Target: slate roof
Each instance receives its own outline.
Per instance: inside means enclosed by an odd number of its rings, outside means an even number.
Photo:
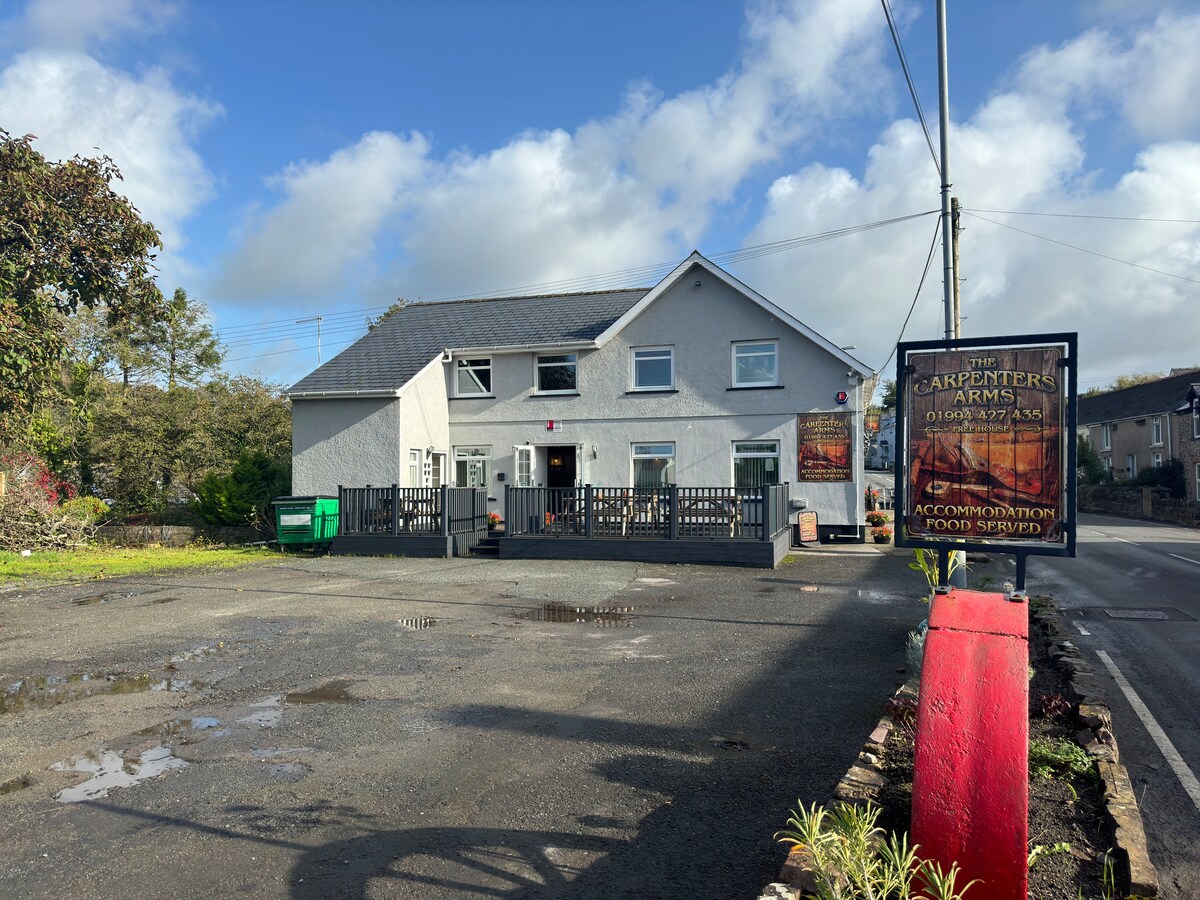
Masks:
[[[569,344],[592,341],[648,293],[650,287],[610,291],[441,302],[408,303],[344,351],[293,385],[288,393],[374,391],[388,391],[401,388],[446,348],[495,348],[520,345]]]
[[[1080,425],[1092,425],[1149,415],[1155,415],[1175,412],[1185,400],[1193,383],[1200,381],[1200,368],[1153,381],[1080,399],[1078,421]]]

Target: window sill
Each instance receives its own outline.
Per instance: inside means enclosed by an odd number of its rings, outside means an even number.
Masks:
[[[625,391],[626,395],[644,395],[649,394],[653,395],[674,394],[680,393],[677,388],[635,388]]]
[[[491,399],[496,399],[496,394],[479,394],[477,395],[466,395],[454,396],[447,398],[452,401],[457,400],[468,400]]]
[[[735,386],[725,389],[728,391],[739,391],[762,390],[771,390],[784,389],[785,385],[751,385],[749,386]]]
[[[580,391],[534,391],[529,398],[558,397],[576,397],[580,396]]]

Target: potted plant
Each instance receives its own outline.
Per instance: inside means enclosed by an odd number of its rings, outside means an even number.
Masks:
[[[875,543],[879,544],[888,543],[891,539],[892,533],[892,529],[884,524],[871,528],[871,534]]]
[[[487,525],[489,531],[495,531],[502,522],[501,516],[495,512],[488,512],[487,517]]]
[[[887,514],[881,511],[871,511],[866,513],[865,517],[868,524],[873,527],[883,526],[887,524],[888,520]]]
[[[868,486],[864,491],[864,501],[865,507],[868,511],[872,511],[876,510],[880,499],[880,494],[878,490]]]

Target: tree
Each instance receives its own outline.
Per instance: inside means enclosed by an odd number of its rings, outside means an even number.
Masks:
[[[284,462],[275,460],[260,452],[242,454],[229,474],[210,473],[198,486],[195,506],[202,518],[210,524],[228,525],[267,523],[271,499],[290,492],[291,474],[290,461]]]
[[[151,326],[149,346],[150,358],[157,373],[163,377],[168,390],[174,389],[178,384],[195,385],[218,368],[223,360],[224,352],[210,325],[205,321],[209,315],[204,304],[190,300],[184,288],[176,288],[171,300],[166,303],[163,316]]]
[[[63,321],[78,309],[104,305],[111,326],[151,312],[161,297],[147,286],[154,250],[161,246],[157,230],[143,219],[130,202],[110,187],[122,176],[108,156],[50,162],[34,149],[31,134],[16,139],[0,128],[0,422],[28,414],[56,377],[64,346]]]
[[[1091,388],[1081,395],[1087,397],[1119,390],[1154,381],[1167,377],[1165,373],[1147,373],[1143,372],[1117,376],[1109,386],[1101,388]]]
[[[1087,436],[1080,434],[1077,439],[1077,456],[1078,478],[1080,483],[1090,485],[1101,484],[1111,479],[1100,457]]]
[[[884,412],[895,409],[897,401],[897,385],[895,379],[885,379],[883,383],[883,393],[880,406]]]

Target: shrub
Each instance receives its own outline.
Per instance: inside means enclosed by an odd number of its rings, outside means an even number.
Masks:
[[[81,521],[90,525],[96,525],[107,519],[111,511],[109,506],[101,499],[93,496],[79,495],[60,504],[59,509],[64,515]]]
[[[866,521],[871,526],[881,526],[886,524],[888,520],[886,513],[875,511],[866,513]]]
[[[268,514],[270,501],[275,497],[286,494],[290,491],[291,474],[289,465],[272,459],[259,451],[241,455],[230,474],[224,475],[208,474],[197,487],[196,510],[206,523],[217,525],[269,524],[272,520]]]
[[[61,549],[86,545],[94,535],[94,521],[78,514],[73,500],[68,499],[67,505],[60,505],[59,500],[64,497],[70,498],[74,492],[71,486],[55,478],[37,457],[23,456],[1,460],[6,472],[6,493],[0,496],[0,549],[10,551]]]
[[[1070,778],[1081,776],[1093,770],[1092,758],[1077,744],[1070,740],[1061,738],[1032,738],[1029,743],[1029,775],[1050,778],[1057,776]]]

